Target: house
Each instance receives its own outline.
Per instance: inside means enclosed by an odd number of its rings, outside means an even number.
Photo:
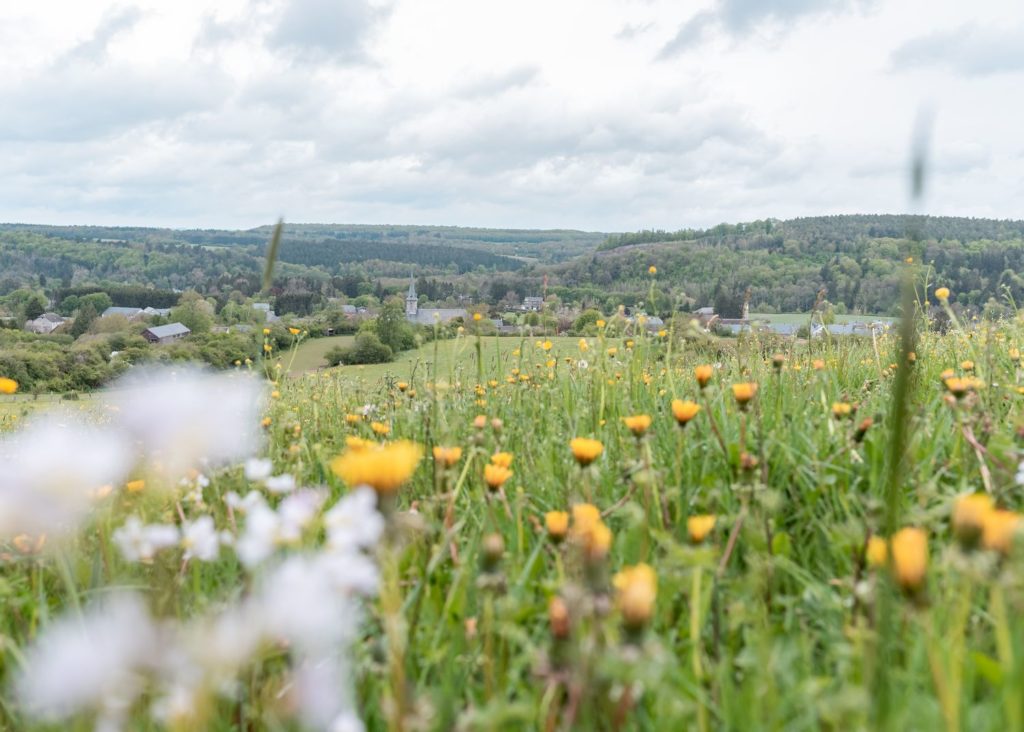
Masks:
[[[461,308],[429,308],[419,309],[418,304],[418,296],[416,292],[414,280],[410,277],[409,287],[405,301],[406,305],[406,318],[410,323],[425,325],[443,324],[459,318],[468,318],[468,311]]]
[[[169,343],[187,336],[191,333],[190,329],[178,322],[171,324],[151,327],[143,331],[142,335],[151,343],[158,343],[160,344]]]
[[[262,312],[265,314],[265,322],[270,323],[277,322],[279,318],[271,307],[269,303],[258,302],[251,304],[253,308]]]
[[[57,313],[47,312],[35,319],[26,321],[25,328],[28,331],[39,334],[49,334],[68,321]]]
[[[525,311],[539,311],[543,309],[544,302],[542,297],[536,296],[528,296],[523,299],[522,309]]]
[[[170,308],[158,308],[148,307],[144,308],[111,306],[104,310],[100,317],[105,317],[113,315],[119,315],[123,316],[129,320],[136,320],[141,318],[157,316],[168,317],[170,313]]]
[[[125,307],[111,306],[104,310],[100,317],[106,317],[114,315],[120,315],[130,320],[135,318],[143,312],[141,308],[133,307]]]
[[[357,314],[357,307],[351,304],[346,304],[341,306],[341,310],[344,314],[349,315],[353,315]]]

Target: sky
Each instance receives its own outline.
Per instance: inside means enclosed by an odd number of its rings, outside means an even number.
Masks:
[[[619,231],[697,227],[771,217],[919,211],[940,215],[1024,218],[1024,4],[1017,0],[385,0],[35,0],[0,5],[0,222],[249,228],[283,218],[290,222],[417,224]],[[930,120],[928,195],[911,209],[908,179],[913,132],[921,119]]]

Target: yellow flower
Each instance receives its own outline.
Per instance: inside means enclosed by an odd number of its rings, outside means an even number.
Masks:
[[[350,450],[355,451],[365,450],[376,446],[374,442],[358,436],[351,435],[346,437],[345,442],[346,445]]]
[[[878,536],[871,536],[868,540],[865,556],[868,566],[876,568],[883,567],[886,565],[888,553],[887,544],[883,538]]]
[[[371,430],[378,435],[382,436],[387,435],[390,431],[390,427],[384,423],[373,421],[375,422],[371,422]]]
[[[270,417],[264,417],[261,421],[261,423],[262,427],[267,428],[272,424],[272,421]]]
[[[598,329],[603,329],[606,325],[606,321],[602,319],[598,319],[595,324]]]
[[[580,503],[572,506],[572,515],[574,530],[578,528],[590,526],[601,521],[600,510],[592,504],[586,503]]]
[[[824,360],[820,359],[814,359],[812,362],[812,366],[815,370],[819,370],[819,371],[824,369],[826,365]]]
[[[657,333],[658,337],[663,338],[667,336],[667,330],[663,329],[660,329]]]
[[[273,349],[271,345],[269,344],[263,344],[263,349],[266,353],[270,353]]]
[[[448,468],[454,466],[461,459],[463,451],[461,447],[455,446],[451,447],[439,446],[435,446],[432,451],[435,462],[443,468]]]
[[[490,456],[490,462],[495,465],[506,468],[511,466],[513,459],[513,454],[509,452],[497,452]]]
[[[8,395],[13,394],[18,390],[18,383],[13,379],[5,377],[0,377],[0,394],[4,394]]]
[[[892,563],[895,574],[896,580],[905,591],[914,591],[920,588],[925,579],[928,562],[928,554],[927,535],[923,529],[912,527],[907,527],[897,532],[891,539],[890,548],[892,555]]]
[[[271,398],[275,399],[279,399],[280,397],[280,392],[277,390],[275,390],[271,392]]]
[[[653,275],[657,275],[657,270],[656,266],[652,265],[648,268],[648,270],[649,274]]]
[[[577,437],[570,440],[570,447],[573,455],[577,462],[582,466],[587,466],[594,462],[603,452],[603,444],[599,441],[594,439]]]
[[[610,530],[602,521],[599,510],[593,504],[575,504],[572,508],[572,520],[571,536],[583,551],[586,558],[592,561],[602,560],[607,554],[612,542],[612,535]]]
[[[288,328],[290,334],[295,335],[299,335],[301,331],[300,329],[292,327]]]
[[[478,322],[482,320],[482,314],[476,311],[473,315],[473,321]]]
[[[545,351],[550,351],[552,348],[552,343],[550,340],[546,340],[541,344],[541,348]]]
[[[607,354],[612,357],[616,355],[618,350],[617,347],[609,347],[607,350]]]
[[[553,596],[549,603],[548,612],[549,622],[552,634],[555,638],[562,639],[567,638],[571,631],[571,621],[568,608],[564,600],[557,596]]]
[[[484,429],[487,423],[487,419],[486,416],[481,414],[475,417],[473,423],[474,428],[479,429]]]
[[[45,544],[47,537],[45,533],[39,535],[34,539],[27,534],[20,534],[14,537],[12,542],[17,551],[23,554],[32,554],[40,552]]]
[[[423,451],[421,446],[410,441],[401,440],[365,449],[349,450],[332,460],[330,467],[335,474],[351,487],[362,485],[369,485],[380,493],[392,493],[410,479],[422,457]]]
[[[649,415],[642,414],[633,416],[624,417],[623,421],[627,427],[636,437],[640,437],[644,435],[650,427],[652,419]]]
[[[988,494],[978,493],[959,497],[954,503],[951,523],[953,532],[962,545],[968,548],[974,547],[981,538],[986,519],[994,509],[993,499]]]
[[[834,402],[832,405],[832,414],[836,419],[840,419],[851,416],[853,412],[853,407],[850,403],[844,402]]]
[[[513,473],[509,468],[504,466],[488,463],[484,469],[484,479],[488,486],[493,490],[499,489],[505,482],[512,477]]]
[[[712,531],[716,523],[717,519],[715,515],[692,515],[687,518],[687,529],[690,541],[694,544],[699,544],[703,542]]]
[[[1005,510],[992,510],[984,518],[982,541],[983,546],[987,549],[1008,555],[1012,547],[1014,537],[1020,525],[1021,519],[1020,515],[1014,512]]]
[[[699,385],[703,389],[707,385],[713,376],[714,370],[712,366],[708,365],[699,365],[694,370],[695,377]]]
[[[351,425],[357,424],[362,421],[363,417],[360,415],[352,413],[348,413],[345,417],[345,422]]]
[[[684,426],[690,422],[701,410],[701,406],[695,402],[676,399],[671,402],[671,407],[674,418],[680,426]]]
[[[1019,362],[1021,358],[1021,354],[1019,348],[1011,348],[1008,353],[1010,360],[1015,363]]]
[[[974,371],[975,365],[972,360],[964,360],[961,364],[961,368],[965,371],[970,372]]]
[[[400,392],[405,392],[409,386],[407,382],[401,381],[396,383],[396,386]]]
[[[569,513],[562,511],[550,511],[545,514],[545,527],[550,538],[556,543],[561,542],[565,537],[567,533],[569,524]]]
[[[732,385],[733,396],[739,405],[745,408],[754,397],[756,395],[758,387],[757,383],[751,382],[745,382],[743,383],[737,383]]]
[[[269,335],[271,332],[272,331],[268,328],[264,328],[263,330],[263,334],[265,335]]]
[[[140,479],[129,481],[125,484],[126,491],[133,493],[141,491],[144,489],[146,484],[144,480]]]
[[[937,299],[944,302],[947,301],[950,295],[950,290],[946,287],[940,287],[935,290],[934,294]]]
[[[613,577],[613,585],[616,591],[616,601],[626,626],[635,629],[642,627],[649,622],[653,614],[657,593],[657,576],[652,567],[645,563],[641,563],[634,566],[624,568]]]
[[[950,377],[945,379],[944,384],[947,390],[958,399],[964,396],[969,390],[971,385],[968,380],[960,377]]]

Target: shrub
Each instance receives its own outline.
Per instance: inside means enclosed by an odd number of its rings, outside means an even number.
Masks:
[[[361,332],[356,336],[354,345],[347,347],[337,347],[328,351],[325,357],[329,365],[334,366],[341,364],[347,365],[385,363],[393,360],[393,352],[391,348],[383,343],[376,334],[369,332]]]

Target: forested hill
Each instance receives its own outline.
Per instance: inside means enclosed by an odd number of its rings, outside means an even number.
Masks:
[[[1024,297],[1024,221],[1003,221],[968,218],[858,215],[803,218],[786,221],[770,220],[674,232],[647,231],[611,236],[592,254],[553,268],[562,284],[569,287],[590,284],[605,291],[632,292],[645,290],[650,265],[658,267],[658,281],[694,305],[718,305],[720,311],[733,310],[747,287],[752,288],[752,309],[782,312],[806,311],[813,303],[819,288],[825,287],[830,301],[852,312],[891,313],[898,299],[899,266],[908,255],[932,267],[931,280],[952,288],[961,304],[982,307],[992,301],[1005,303],[1008,295],[1020,303]]]

